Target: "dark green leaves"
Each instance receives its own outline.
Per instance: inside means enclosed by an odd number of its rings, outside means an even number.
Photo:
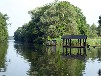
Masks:
[[[7,14],[3,15],[0,11],[0,42],[7,40],[8,36],[7,26],[7,22],[6,21],[8,18]]]

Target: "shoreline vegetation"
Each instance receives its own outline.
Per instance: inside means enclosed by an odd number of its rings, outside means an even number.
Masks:
[[[8,32],[7,27],[8,23],[7,22],[8,18],[7,14],[2,14],[0,11],[0,42],[6,42],[8,38]]]
[[[88,38],[87,40],[87,44],[89,44],[91,46],[100,46],[101,48],[101,38],[99,37],[97,38]]]

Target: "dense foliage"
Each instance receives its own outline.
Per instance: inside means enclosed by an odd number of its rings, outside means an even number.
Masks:
[[[31,16],[31,21],[30,19],[29,23],[24,24],[23,26],[18,28],[14,34],[14,39],[17,41],[29,42],[42,43],[49,38],[56,38],[60,37],[65,34],[70,34],[68,35],[72,34],[76,35],[77,34],[87,35],[92,37],[91,34],[92,33],[94,32],[90,32],[91,29],[92,31],[95,26],[90,27],[86,22],[86,18],[78,7],[75,6],[66,1],[60,1],[62,2],[57,2],[46,5],[45,5],[42,7],[37,8],[29,12],[29,13]],[[94,37],[96,35],[95,33]]]
[[[7,26],[7,22],[6,22],[8,18],[6,14],[4,16],[0,11],[0,42],[5,41],[7,40],[8,36]]]
[[[98,19],[99,27],[98,25],[97,29],[98,33],[97,31],[98,36],[100,36],[101,38],[101,16],[99,16],[99,21]]]

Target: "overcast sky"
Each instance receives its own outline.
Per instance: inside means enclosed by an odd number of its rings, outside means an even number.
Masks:
[[[35,8],[43,5],[47,3],[53,2],[55,0],[0,0],[0,12],[1,12],[8,15],[10,18],[9,17],[9,22],[12,23],[11,26],[8,26],[8,31],[10,36],[14,35],[14,30],[15,32],[17,28],[22,26],[24,23],[28,23],[28,22],[30,19],[30,15],[28,14],[28,10],[29,11]],[[97,25],[99,24],[97,23],[100,15],[101,15],[101,0],[66,0],[68,1],[72,4],[79,7],[82,11],[83,13],[86,17],[86,19],[87,23],[91,25],[91,24],[95,23]]]

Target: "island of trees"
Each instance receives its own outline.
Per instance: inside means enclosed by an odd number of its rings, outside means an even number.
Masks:
[[[66,34],[67,35],[86,35],[90,38],[98,37],[101,36],[101,17],[99,17],[99,24],[98,28],[95,24],[89,25],[88,23],[87,25],[86,18],[83,14],[80,8],[77,7],[73,5],[66,1],[57,1],[59,2],[50,3],[45,5],[41,7],[39,7],[33,10],[28,12],[30,14],[31,18],[31,20],[27,23],[26,23],[21,27],[20,27],[16,30],[14,34],[14,38],[16,41],[27,42],[39,43],[40,44],[44,43],[46,40],[51,39],[57,38],[61,38],[61,36]]]

